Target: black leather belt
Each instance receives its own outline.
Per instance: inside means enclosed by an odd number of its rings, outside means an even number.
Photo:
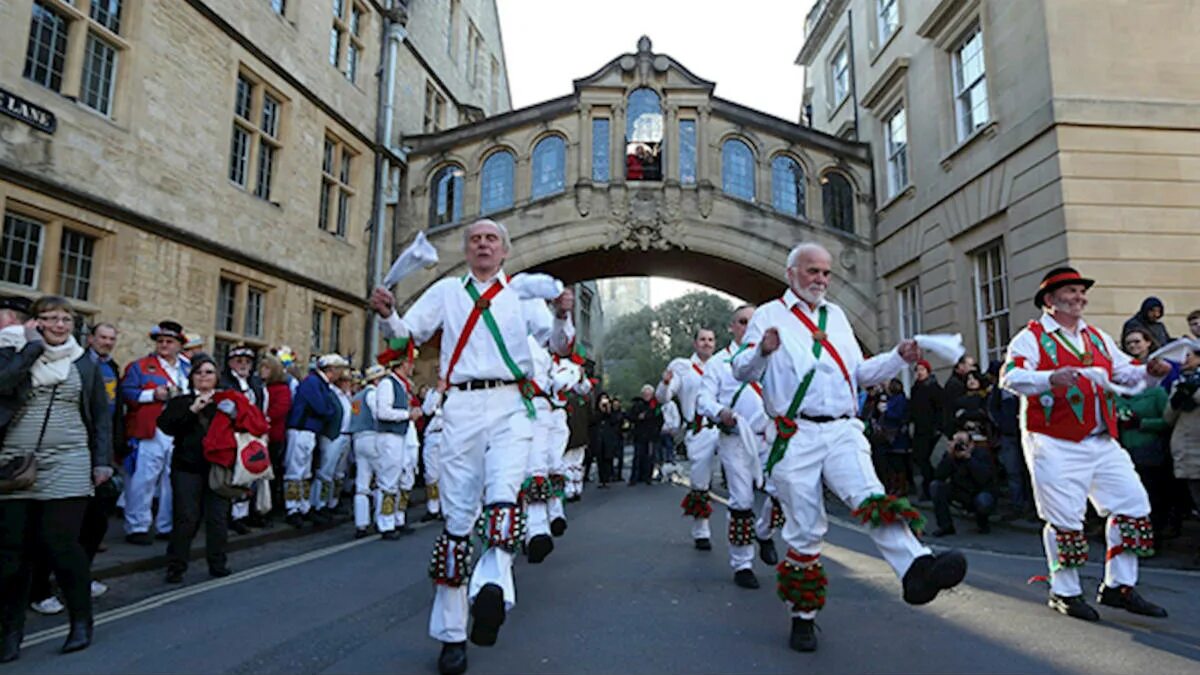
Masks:
[[[850,416],[842,416],[838,417],[828,416],[813,416],[801,414],[800,419],[810,422],[817,423],[828,423],[836,421],[849,420]]]
[[[488,380],[471,380],[464,382],[451,385],[458,390],[469,391],[491,389],[518,384],[515,381],[494,379]]]

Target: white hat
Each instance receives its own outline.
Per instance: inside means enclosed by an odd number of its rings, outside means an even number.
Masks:
[[[350,362],[340,355],[335,353],[331,353],[322,356],[318,359],[317,364],[318,369],[322,369],[340,367],[350,367]]]
[[[375,381],[387,375],[388,373],[387,369],[383,366],[378,364],[373,364],[364,371],[362,379],[364,383],[369,383]]]

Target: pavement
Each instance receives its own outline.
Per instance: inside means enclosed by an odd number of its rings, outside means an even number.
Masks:
[[[470,673],[687,673],[906,672],[1195,673],[1200,656],[1200,572],[1146,566],[1142,576],[1142,593],[1171,611],[1171,620],[1151,620],[1102,607],[1099,625],[1069,619],[1045,608],[1046,587],[1025,580],[1045,570],[1035,533],[999,526],[989,535],[972,535],[964,522],[952,544],[964,548],[971,567],[965,584],[918,609],[902,603],[898,579],[879,557],[868,537],[830,501],[831,525],[823,558],[830,577],[829,602],[819,619],[821,647],[815,654],[799,654],[787,648],[788,613],[773,591],[773,570],[756,562],[762,588],[751,591],[734,586],[723,536],[714,536],[712,552],[695,551],[678,505],[684,488],[669,484],[588,490],[582,503],[568,505],[570,528],[543,565],[517,564],[518,601],[494,648],[469,647]],[[97,601],[96,642],[83,653],[59,656],[64,617],[31,617],[22,658],[0,672],[41,673],[434,673],[439,645],[426,635],[432,591],[425,569],[438,526],[435,522],[398,541],[352,540],[350,526],[304,531],[302,536],[268,541],[230,554],[233,577],[209,580],[202,562],[192,567],[182,587],[164,585],[161,570],[148,569],[110,578],[111,591]],[[1094,561],[1084,569],[1085,587],[1098,585],[1102,566]],[[713,533],[725,532],[724,509],[715,509]]]

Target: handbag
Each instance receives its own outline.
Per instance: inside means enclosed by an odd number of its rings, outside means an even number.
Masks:
[[[209,488],[219,496],[232,500],[246,499],[250,492],[248,488],[232,485],[233,469],[210,463],[210,469],[208,477]]]
[[[0,467],[0,494],[5,494],[27,490],[36,483],[37,471],[36,452],[40,450],[58,387],[57,383],[52,388],[49,401],[34,451],[26,453],[10,460]]]
[[[265,479],[269,480],[275,477],[270,459],[266,435],[258,436],[245,432],[236,432],[235,436],[237,443],[232,471],[232,485],[249,488],[256,481]]]

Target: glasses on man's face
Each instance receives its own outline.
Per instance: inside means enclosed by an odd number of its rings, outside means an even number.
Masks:
[[[38,320],[43,323],[50,324],[60,324],[65,325],[73,323],[73,317],[69,316],[55,315],[46,315],[44,316],[39,316]]]

